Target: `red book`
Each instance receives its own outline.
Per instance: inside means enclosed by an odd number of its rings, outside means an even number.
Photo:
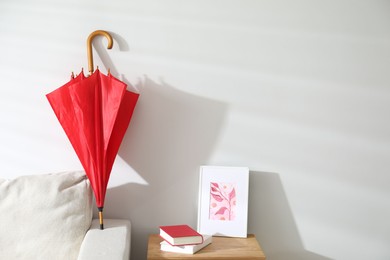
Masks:
[[[187,225],[174,225],[172,226],[160,226],[160,236],[166,241],[170,244],[174,246],[190,245],[199,244],[203,243],[203,236]]]

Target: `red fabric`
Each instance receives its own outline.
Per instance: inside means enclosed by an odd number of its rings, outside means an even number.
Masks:
[[[105,76],[98,69],[89,77],[85,77],[82,71],[78,76],[54,91],[46,95],[57,117],[73,147],[92,185],[98,207],[103,207],[108,182],[114,161],[118,152],[121,143],[131,119],[139,94],[132,92],[126,90],[126,84],[111,75]]]

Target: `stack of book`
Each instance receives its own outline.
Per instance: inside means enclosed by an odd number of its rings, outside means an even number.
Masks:
[[[193,254],[206,246],[212,242],[212,236],[206,235],[202,235],[197,232],[188,225],[175,225],[173,226],[160,226],[160,236],[165,240],[160,243],[160,249],[163,251],[180,253],[189,254]]]

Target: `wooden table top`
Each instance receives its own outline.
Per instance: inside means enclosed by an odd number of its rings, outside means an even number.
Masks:
[[[160,248],[160,243],[163,239],[157,234],[153,234],[149,236],[147,260],[168,259],[176,260],[181,259],[226,259],[249,260],[265,260],[266,258],[256,238],[253,234],[249,234],[247,238],[216,237],[213,237],[212,243],[194,254],[185,254],[161,251]]]

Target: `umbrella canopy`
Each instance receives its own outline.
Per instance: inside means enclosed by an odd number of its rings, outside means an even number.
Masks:
[[[103,218],[102,214],[105,196],[110,175],[113,165],[121,143],[131,119],[139,94],[127,90],[127,85],[110,74],[106,75],[102,74],[98,69],[91,76],[85,77],[83,71],[77,76],[61,87],[46,95],[49,102],[74,149],[91,183],[95,196],[96,202],[99,212],[101,229],[103,229]]]

